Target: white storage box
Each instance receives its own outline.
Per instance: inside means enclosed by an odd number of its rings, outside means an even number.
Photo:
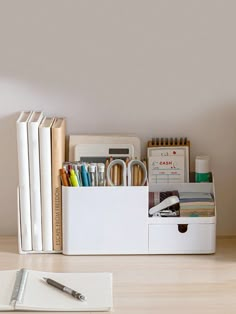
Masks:
[[[130,254],[147,253],[148,249],[148,227],[147,223],[148,217],[147,213],[148,199],[148,186],[132,187],[62,187],[63,226],[63,254]]]
[[[210,217],[171,217],[167,218],[159,217],[148,217],[148,191],[164,191],[177,190],[183,192],[209,192],[214,194],[214,183],[183,183],[181,184],[165,184],[148,187],[66,187],[62,187],[63,225],[63,253],[69,255],[106,254],[210,254],[215,252],[216,238],[216,216]]]
[[[151,217],[148,219],[149,231],[149,254],[208,254],[215,253],[216,247],[216,206],[215,207],[215,216],[211,217]],[[158,191],[161,192],[165,191],[176,190],[180,192],[201,192],[212,193],[214,196],[214,202],[216,203],[214,185],[214,183],[183,183],[175,184],[170,183],[168,184],[158,184],[150,186],[150,192]]]

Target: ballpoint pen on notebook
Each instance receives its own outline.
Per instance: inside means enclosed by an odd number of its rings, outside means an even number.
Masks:
[[[52,279],[43,277],[43,281],[44,279],[46,283],[66,293],[81,301],[85,301],[86,299],[86,297],[82,294],[56,281]]]

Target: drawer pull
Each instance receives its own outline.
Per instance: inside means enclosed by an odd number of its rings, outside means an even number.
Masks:
[[[178,224],[178,231],[181,233],[185,233],[186,232],[188,228],[188,224]]]

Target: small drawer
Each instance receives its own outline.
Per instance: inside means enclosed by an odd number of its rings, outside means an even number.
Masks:
[[[215,239],[216,227],[214,223],[201,223],[197,224],[185,223],[176,224],[170,223],[172,224],[149,224],[149,253],[158,254],[209,254],[215,252]]]

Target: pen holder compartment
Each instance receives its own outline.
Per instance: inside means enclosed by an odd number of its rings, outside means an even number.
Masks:
[[[63,226],[63,253],[68,255],[99,254],[134,254],[147,253],[148,235],[147,215],[148,203],[148,186],[122,186],[114,187],[66,187],[62,186],[62,204]]]

